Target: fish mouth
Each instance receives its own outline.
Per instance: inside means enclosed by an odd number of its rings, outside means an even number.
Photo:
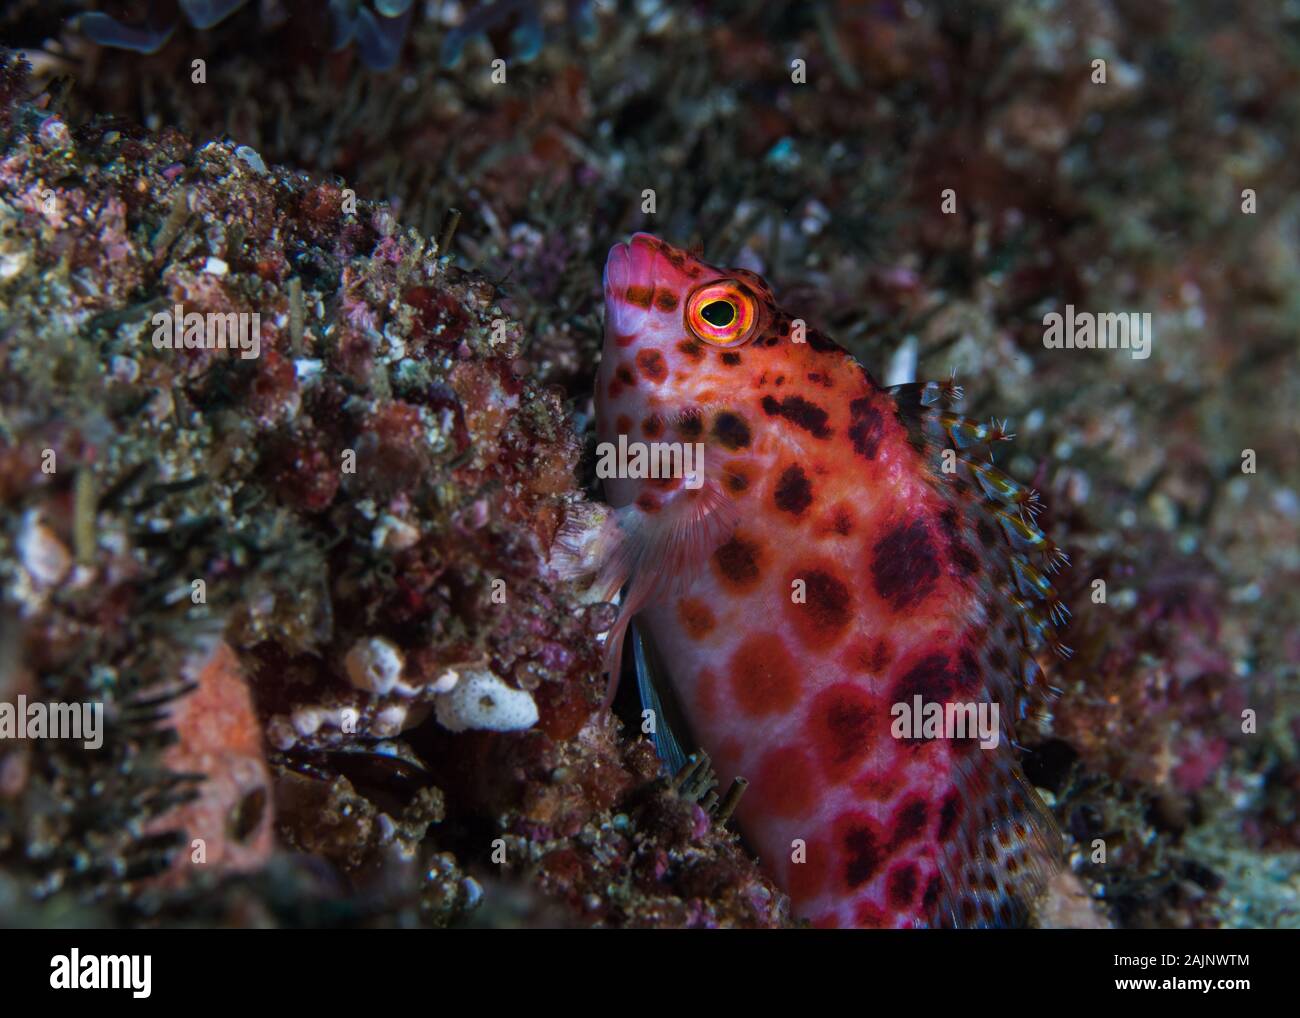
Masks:
[[[631,278],[631,249],[629,244],[621,243],[613,246],[610,250],[605,264],[603,276],[603,286],[607,300],[611,297],[625,292]]]
[[[661,272],[659,242],[649,235],[637,233],[628,242],[614,245],[609,252],[604,269],[603,280],[607,329],[624,336],[638,334],[648,325],[650,308],[638,306],[628,300],[629,290],[634,287],[642,287],[653,294]]]
[[[640,285],[652,289],[659,283],[662,242],[651,235],[643,233],[635,233],[628,242],[614,245],[608,254],[604,272],[604,284],[606,293],[622,297],[629,285]]]

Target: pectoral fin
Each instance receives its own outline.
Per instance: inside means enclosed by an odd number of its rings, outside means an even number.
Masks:
[[[650,732],[656,752],[669,774],[677,774],[686,763],[690,750],[683,747],[683,739],[688,746],[693,746],[684,715],[674,696],[669,674],[652,636],[645,627],[634,622],[631,628],[632,642],[638,689],[643,709],[651,713],[649,719],[652,725]]]
[[[634,615],[674,591],[687,588],[703,563],[733,533],[739,516],[733,502],[716,481],[708,481],[696,490],[677,488],[649,509],[635,502],[597,517],[590,511],[567,522],[560,533],[551,563],[562,578],[595,575],[591,588],[603,600],[610,600],[619,589],[624,591],[619,617],[606,638],[606,667],[610,678],[605,704],[611,703],[616,690],[625,634]]]

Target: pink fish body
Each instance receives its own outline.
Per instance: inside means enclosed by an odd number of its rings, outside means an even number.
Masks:
[[[629,621],[654,645],[694,742],[709,753],[723,782],[739,774],[751,782],[736,811],[740,829],[774,880],[790,894],[795,914],[823,926],[1005,925],[1019,922],[1054,865],[1059,836],[1020,770],[1010,738],[1013,723],[1042,704],[1047,690],[1038,662],[1059,645],[1054,624],[1065,612],[1045,576],[1063,556],[1032,522],[1035,497],[992,466],[989,449],[1002,430],[960,417],[946,408],[959,394],[949,382],[883,388],[846,352],[779,308],[761,278],[743,270],[716,268],[647,234],[611,250],[605,269],[606,335],[596,394],[599,440],[606,455],[643,443],[678,474],[667,443],[695,452],[686,477],[614,476],[604,482],[614,514],[598,550],[607,587],[625,586],[621,620],[609,639],[614,676]],[[950,728],[924,728],[937,709]]]

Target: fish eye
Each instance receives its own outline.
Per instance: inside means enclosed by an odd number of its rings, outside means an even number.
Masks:
[[[702,318],[711,325],[721,328],[731,324],[735,317],[735,307],[727,300],[714,300],[703,306],[700,313]]]
[[[731,347],[741,345],[754,334],[758,308],[752,295],[735,280],[724,280],[700,286],[687,300],[684,312],[685,324],[689,332],[696,338],[713,345]]]

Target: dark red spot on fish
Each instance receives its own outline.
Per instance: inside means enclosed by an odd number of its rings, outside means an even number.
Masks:
[[[846,667],[855,672],[866,673],[872,671],[871,660],[872,643],[868,641],[856,641],[845,650],[842,659]]]
[[[976,525],[976,533],[981,543],[986,547],[993,547],[997,545],[998,541],[998,535],[991,525],[981,518]]]
[[[905,802],[896,810],[891,821],[891,831],[890,844],[891,850],[910,843],[922,835],[928,822],[929,814],[925,799],[913,798]]]
[[[1003,897],[997,909],[997,923],[1004,928],[1015,928],[1024,926],[1028,918],[1028,911],[1022,902]]]
[[[837,506],[818,523],[818,533],[822,536],[836,535],[846,536],[852,533],[854,524],[853,516],[847,506],[842,504]]]
[[[938,904],[940,892],[940,881],[937,874],[933,874],[928,881],[922,899],[922,907],[927,915],[932,915]]]
[[[608,394],[611,401],[618,399],[622,392],[624,387],[623,383],[616,378],[611,380],[608,389]]]
[[[661,507],[659,502],[653,494],[645,493],[638,497],[636,504],[643,512],[652,513],[659,511]]]
[[[701,417],[697,414],[687,414],[680,421],[678,425],[678,429],[682,436],[688,439],[694,440],[702,434],[703,428],[703,423]]]
[[[616,433],[620,435],[627,435],[631,432],[632,424],[631,419],[626,415],[619,415],[616,419]]]
[[[678,601],[678,616],[689,636],[696,640],[700,640],[707,636],[714,628],[716,624],[716,619],[713,612],[706,603],[697,599],[689,598],[684,598]]]
[[[652,306],[653,291],[650,287],[639,285],[631,285],[626,289],[624,297],[628,304],[647,310]]]
[[[814,329],[806,329],[806,340],[810,348],[817,352],[829,352],[841,349],[821,331]]]
[[[899,910],[907,909],[914,900],[920,883],[918,867],[913,861],[899,865],[890,870],[886,882],[888,900],[893,907]]]
[[[967,634],[968,645],[961,648],[958,652],[954,680],[954,692],[963,695],[973,695],[979,691],[982,685],[982,673],[972,646],[978,646],[983,639],[983,633],[979,630],[974,630]]]
[[[852,619],[851,596],[847,586],[832,574],[820,569],[811,569],[797,573],[804,581],[805,604],[795,603],[792,599],[788,610],[800,639],[809,649],[821,649],[837,640],[843,633]]]
[[[795,661],[780,638],[770,633],[755,633],[745,639],[732,655],[729,671],[731,691],[740,710],[749,717],[764,717],[789,711],[798,703],[801,685]]]
[[[939,810],[939,821],[936,836],[941,843],[949,840],[954,831],[961,812],[961,801],[958,791],[952,790],[945,798]]]
[[[656,349],[643,349],[636,355],[636,363],[643,376],[655,383],[662,383],[667,377],[667,366],[662,354]]]
[[[825,887],[829,871],[829,853],[824,843],[818,839],[806,839],[804,847],[804,861],[796,862],[792,857],[788,870],[786,882],[789,893],[797,906],[819,895]]]
[[[980,567],[979,559],[966,543],[955,542],[951,548],[952,560],[958,573],[963,576],[969,576],[978,572]]]
[[[950,668],[949,659],[945,653],[936,653],[927,656],[908,670],[893,686],[890,696],[891,702],[912,705],[914,696],[920,696],[924,703],[945,703],[962,687],[958,677]]]
[[[886,924],[886,915],[881,908],[869,901],[858,903],[854,913],[854,925],[860,929],[883,929]]]
[[[884,431],[884,415],[870,398],[858,398],[850,403],[850,423],[848,431],[855,453],[869,460],[875,460]]]
[[[864,801],[885,803],[893,799],[906,783],[906,774],[900,767],[890,771],[877,773],[871,772],[855,780],[852,787],[857,796]]]
[[[876,641],[871,660],[871,670],[876,673],[883,672],[893,656],[893,651],[888,641],[882,637]]]
[[[955,538],[959,536],[959,531],[960,516],[956,507],[950,505],[943,509],[939,516],[939,522],[942,529],[949,538]]]
[[[752,589],[759,582],[763,555],[762,547],[758,542],[746,538],[737,533],[715,551],[711,561],[717,574],[724,584],[735,590],[744,591]]]
[[[748,465],[734,461],[725,465],[722,472],[723,482],[731,492],[738,494],[748,489],[752,482],[752,472]]]
[[[810,741],[817,753],[824,770],[833,781],[850,777],[875,743],[888,736],[888,730],[872,697],[856,683],[840,682],[821,691],[813,701],[809,713],[808,730]]]
[[[618,347],[628,347],[637,340],[637,334],[628,334],[616,332],[614,338]]]
[[[646,417],[642,422],[641,427],[643,434],[647,437],[652,439],[657,438],[664,432],[662,419],[656,416]]]
[[[636,386],[637,380],[630,367],[625,364],[619,366],[615,372],[615,379],[627,386]]]
[[[751,434],[750,429],[744,418],[730,411],[723,411],[718,414],[714,422],[712,432],[714,436],[726,449],[733,450],[748,447],[751,441]]]
[[[797,395],[790,395],[779,401],[771,396],[765,396],[762,401],[763,410],[770,416],[778,416],[807,431],[815,437],[821,439],[829,438],[832,432],[828,425],[828,414],[823,408]]]
[[[741,355],[733,351],[728,351],[722,353],[720,358],[723,364],[729,366],[737,366],[741,364]]]
[[[811,484],[803,468],[796,463],[785,469],[778,479],[774,492],[774,500],[778,509],[799,517],[806,511],[813,501]]]
[[[871,569],[876,593],[898,613],[919,604],[931,593],[940,574],[937,554],[927,528],[919,519],[896,525],[874,545],[874,556]]]
[[[843,865],[842,875],[844,883],[850,891],[868,882],[879,870],[883,861],[883,853],[878,828],[869,818],[858,814],[839,818],[837,825],[837,839],[842,853]]]
[[[655,290],[654,299],[654,304],[657,309],[664,312],[670,312],[674,310],[678,307],[679,301],[677,296],[672,292],[661,288]]]
[[[759,766],[752,791],[764,805],[764,809],[780,817],[797,818],[807,815],[813,805],[816,780],[808,753],[803,748],[787,746],[765,753]]]
[[[829,375],[818,372],[810,372],[807,376],[808,380],[814,384],[820,385],[827,388],[831,388],[833,384],[832,380]]]
[[[703,359],[704,355],[704,346],[700,342],[693,340],[683,340],[677,344],[677,349],[689,359],[697,363]]]

